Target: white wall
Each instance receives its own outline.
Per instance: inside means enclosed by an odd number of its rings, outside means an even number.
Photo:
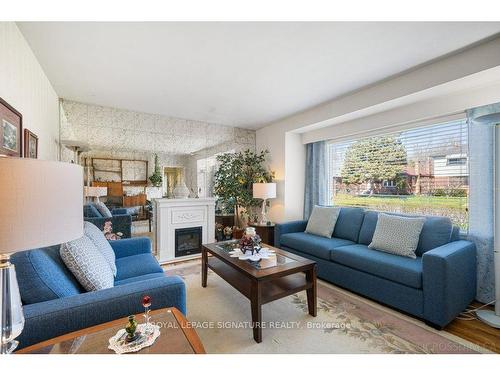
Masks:
[[[38,136],[39,141],[38,155],[39,159],[52,160],[58,160],[59,120],[58,97],[26,41],[14,22],[0,22],[0,96],[23,115],[23,129],[27,128]]]
[[[270,151],[271,166],[276,172],[279,183],[276,199],[272,201],[271,216],[272,220],[277,222],[302,218],[302,201],[287,198],[303,195],[304,183],[303,178],[292,168],[296,165],[305,165],[305,153],[290,151],[297,150],[296,139],[288,134],[302,133],[302,143],[306,143],[345,136],[388,126],[393,126],[450,114],[473,107],[500,101],[500,37],[491,41],[415,69],[406,73],[270,124],[258,130],[256,140],[257,151],[266,148]],[[301,164],[297,159],[300,154],[304,160]],[[289,162],[288,158],[292,158],[293,162]]]

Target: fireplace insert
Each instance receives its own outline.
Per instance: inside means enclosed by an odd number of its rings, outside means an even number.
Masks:
[[[202,237],[202,227],[192,227],[186,228],[175,229],[175,257],[179,257],[201,253]]]

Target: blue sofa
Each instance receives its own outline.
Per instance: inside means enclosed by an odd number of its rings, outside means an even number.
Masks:
[[[167,277],[151,252],[151,244],[149,238],[133,238],[110,242],[116,256],[117,275],[115,279],[114,287],[94,292],[86,292],[66,267],[59,255],[59,246],[31,250],[14,254],[10,259],[15,264],[25,318],[25,327],[18,339],[20,343],[18,349],[80,329],[142,312],[142,296],[149,295],[152,299],[152,309],[175,307],[186,315],[186,294],[184,281],[177,276]]]
[[[368,248],[374,233],[378,218],[378,212],[356,208],[342,207],[331,238],[319,237],[305,232],[307,221],[303,220],[277,224],[275,230],[275,246],[288,251],[316,261],[318,268],[318,277],[424,320],[427,324],[439,329],[445,326],[467,307],[474,298],[476,291],[476,248],[472,242],[460,239],[458,228],[453,226],[449,218],[428,216],[422,230],[417,251],[417,259],[399,256],[374,250]]]
[[[83,206],[84,220],[92,223],[98,227],[99,229],[103,230],[106,222],[111,221],[113,233],[122,233],[121,238],[130,238],[131,236],[132,217],[125,208],[116,208],[111,210],[112,218],[104,218],[94,205],[95,204],[89,203]]]

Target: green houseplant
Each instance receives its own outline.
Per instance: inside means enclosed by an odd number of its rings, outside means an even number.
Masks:
[[[149,179],[154,187],[161,187],[162,185],[162,178],[161,169],[159,163],[159,159],[157,154],[154,154],[154,159],[155,167],[154,172],[149,178]]]
[[[266,166],[266,156],[270,152],[266,150],[258,153],[249,150],[235,153],[226,153],[217,156],[218,167],[214,176],[214,192],[223,206],[230,207],[235,214],[235,226],[240,229],[243,225],[240,213],[247,219],[252,216],[254,208],[258,207],[261,201],[253,198],[253,183],[262,182],[272,182],[274,178],[274,173],[268,170]]]

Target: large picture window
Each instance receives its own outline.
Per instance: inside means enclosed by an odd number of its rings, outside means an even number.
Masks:
[[[468,204],[469,182],[468,157],[468,132],[467,121],[463,119],[398,132],[394,132],[347,141],[337,142],[333,141],[328,144],[328,174],[330,203],[343,206],[359,206],[370,209],[393,212],[446,216],[462,229],[468,230]]]

